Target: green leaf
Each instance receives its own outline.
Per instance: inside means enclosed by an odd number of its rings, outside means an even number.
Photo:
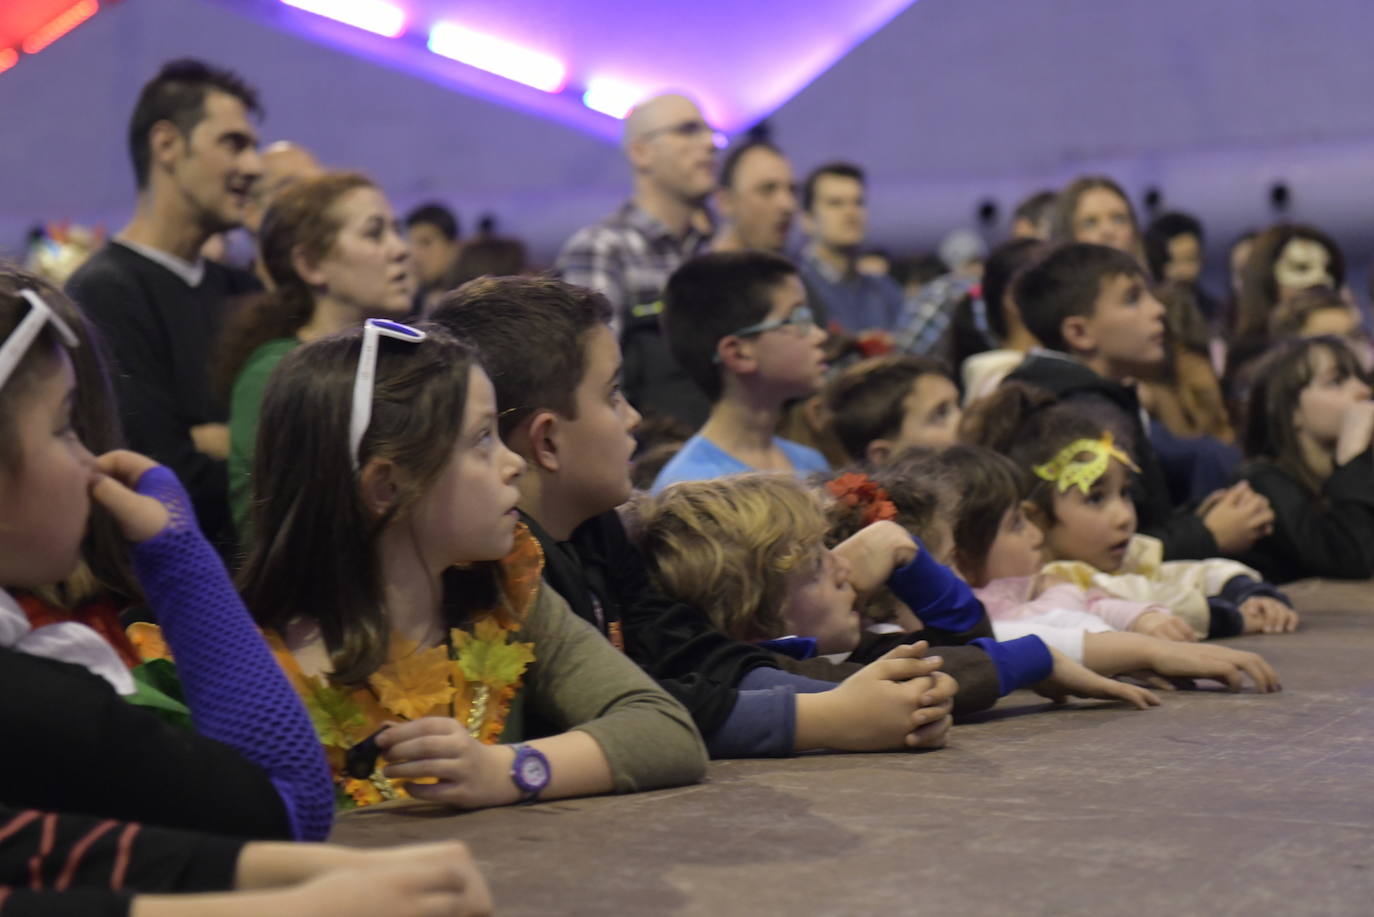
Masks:
[[[149,709],[171,725],[189,730],[193,728],[189,709],[185,704],[181,686],[174,662],[166,659],[155,659],[143,663],[131,670],[135,686],[135,693],[125,698],[129,703]]]
[[[304,679],[310,692],[306,699],[306,706],[321,742],[330,747],[349,748],[353,743],[351,737],[356,731],[367,726],[366,716],[358,705],[346,692],[330,685],[322,675]]]

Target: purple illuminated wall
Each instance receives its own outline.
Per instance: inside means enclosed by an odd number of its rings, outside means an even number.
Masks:
[[[1368,103],[1374,60],[1367,47],[1374,14],[1366,0],[1211,2],[1171,0],[920,0],[773,114],[774,134],[803,170],[825,159],[850,156],[870,168],[875,237],[896,247],[926,246],[952,225],[971,222],[976,203],[989,196],[1008,209],[1023,192],[1085,170],[1109,170],[1134,191],[1157,184],[1169,204],[1193,208],[1209,218],[1216,239],[1268,217],[1264,189],[1280,177],[1293,187],[1296,215],[1329,226],[1362,263],[1374,246],[1374,107]],[[264,139],[290,138],[314,147],[330,163],[364,169],[379,178],[400,208],[431,196],[451,200],[466,219],[489,208],[547,258],[571,230],[609,210],[624,194],[628,176],[608,131],[547,113],[534,114],[511,97],[465,95],[447,81],[368,59],[209,0],[123,0],[45,52],[0,76],[0,106],[7,128],[0,146],[0,248],[14,248],[26,224],[38,218],[122,221],[133,196],[122,135],[136,89],[164,58],[188,53],[237,67],[263,88],[268,111]],[[691,10],[714,15],[730,41],[745,44],[711,43],[660,27],[628,39],[654,51],[665,40],[707,74],[748,94],[745,64],[780,54],[765,21],[742,23],[738,11],[756,6],[778,24],[825,22],[825,5],[696,0]],[[531,38],[552,41],[559,15],[578,4],[506,0],[504,8],[523,10]],[[623,9],[665,10],[668,4],[627,2]]]

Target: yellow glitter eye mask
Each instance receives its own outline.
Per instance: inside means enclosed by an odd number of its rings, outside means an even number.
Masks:
[[[1076,485],[1086,497],[1090,492],[1091,488],[1107,471],[1110,460],[1114,458],[1133,471],[1140,472],[1139,468],[1125,451],[1116,446],[1111,431],[1106,431],[1098,441],[1085,438],[1072,442],[1059,451],[1053,459],[1045,464],[1034,466],[1032,470],[1036,476],[1055,485],[1059,493],[1065,493]],[[1086,454],[1088,458],[1079,458]]]

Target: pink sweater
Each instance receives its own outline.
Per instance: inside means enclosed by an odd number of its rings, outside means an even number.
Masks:
[[[1094,616],[1113,629],[1128,630],[1138,616],[1148,611],[1171,612],[1167,606],[1117,598],[1095,588],[1086,590],[1071,583],[1056,583],[1043,590],[1039,596],[1030,599],[1031,577],[1011,577],[993,581],[974,591],[993,621],[1019,620],[1028,623],[1037,618],[1045,618],[1055,612],[1068,611]]]

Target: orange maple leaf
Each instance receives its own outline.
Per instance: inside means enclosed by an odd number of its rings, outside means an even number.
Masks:
[[[403,656],[383,666],[367,679],[382,705],[397,716],[413,720],[427,715],[436,707],[447,704],[451,701],[456,690],[451,681],[451,668],[447,648],[441,645],[424,651]]]

